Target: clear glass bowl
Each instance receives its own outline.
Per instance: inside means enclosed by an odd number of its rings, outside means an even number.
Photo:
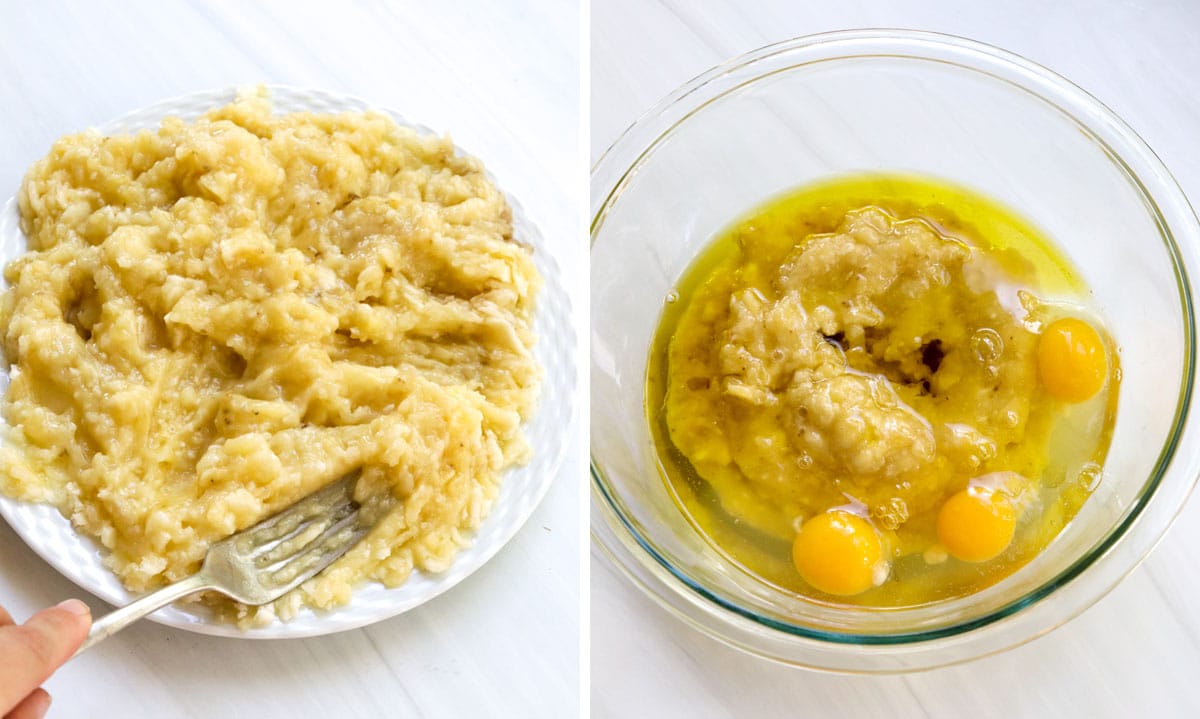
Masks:
[[[688,623],[734,646],[781,662],[829,670],[863,672],[909,671],[959,662],[1023,643],[1063,623],[1098,600],[1143,560],[1180,510],[1200,471],[1200,427],[1190,421],[1196,330],[1189,277],[1197,272],[1200,225],[1179,186],[1144,142],[1106,107],[1070,82],[1018,56],[965,39],[911,31],[863,30],[816,35],[768,46],[715,68],[677,90],[624,133],[595,166],[592,174],[591,425],[594,539],[603,552],[645,591]],[[939,177],[976,190],[1015,209],[1056,241],[1092,288],[1093,300],[1117,341],[1123,374],[1114,436],[1103,479],[1083,509],[1047,549],[1006,580],[973,595],[913,609],[830,608],[772,588],[729,561],[693,529],[673,500],[664,481],[642,406],[648,349],[665,298],[686,266],[714,235],[745,211],[780,192],[830,175],[860,171],[899,171]]]

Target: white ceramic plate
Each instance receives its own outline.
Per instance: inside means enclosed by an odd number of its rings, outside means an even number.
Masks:
[[[324,613],[304,609],[293,620],[245,630],[215,620],[202,606],[169,606],[149,617],[157,622],[199,633],[250,638],[290,638],[321,635],[363,626],[405,612],[448,590],[487,562],[523,525],[547,491],[562,462],[564,448],[577,414],[574,348],[576,344],[569,301],[560,272],[543,237],[513,197],[505,193],[513,213],[515,237],[533,246],[535,263],[545,282],[538,301],[534,327],[538,337],[535,353],[545,372],[539,406],[525,428],[534,453],[531,463],[506,474],[496,504],[467,549],[461,551],[448,571],[438,574],[415,573],[401,586],[391,590],[373,582],[360,586],[348,604]],[[0,495],[0,513],[34,551],[75,583],[112,604],[122,606],[134,598],[101,563],[101,546],[77,532],[54,507],[17,502]],[[165,116],[179,116],[189,120],[235,99],[237,87],[174,98],[128,114],[97,129],[106,134],[123,133],[157,127]],[[371,106],[356,98],[312,90],[278,86],[268,86],[275,113],[302,111],[329,112],[376,110],[423,134],[437,134],[391,111]],[[24,252],[27,243],[19,228],[15,196],[0,211],[0,266]],[[8,390],[8,374],[0,368],[0,392]],[[457,148],[459,154],[473,154]]]

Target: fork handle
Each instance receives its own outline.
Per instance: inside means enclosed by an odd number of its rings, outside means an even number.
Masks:
[[[144,596],[94,621],[86,639],[73,656],[77,656],[99,642],[138,620],[176,600],[205,589],[211,588],[211,584],[201,572],[169,585]]]

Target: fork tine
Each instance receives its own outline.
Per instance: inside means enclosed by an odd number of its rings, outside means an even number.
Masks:
[[[353,499],[353,489],[362,470],[356,470],[343,478],[326,486],[271,517],[237,534],[236,548],[239,553],[249,555],[258,549],[286,539],[302,530],[302,525],[327,513],[334,505],[353,504],[357,506]]]
[[[363,506],[354,500],[354,489],[361,472],[361,467],[272,517],[240,533],[212,545],[207,553],[200,573],[211,588],[246,604],[261,605],[276,599],[318,573],[350,549],[370,531],[380,517],[380,502],[372,501]]]
[[[269,573],[260,572],[260,583],[272,591],[287,592],[318,573],[358,543],[370,531],[370,526],[361,520],[361,508],[356,507],[353,511],[328,528],[289,558],[277,569]]]
[[[256,568],[263,569],[271,566],[297,553],[298,549],[308,546],[313,540],[308,538],[297,549],[296,542],[305,538],[322,535],[327,530],[358,510],[358,505],[350,501],[328,509],[327,513],[308,519],[295,530],[252,551],[249,556],[253,561]]]

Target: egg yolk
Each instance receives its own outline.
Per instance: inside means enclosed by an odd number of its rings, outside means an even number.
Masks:
[[[1104,384],[1107,376],[1107,360],[1103,342],[1096,330],[1086,322],[1075,318],[1066,318],[1052,322],[1043,332],[1039,340],[1037,354],[1039,374],[1042,384],[1051,396],[1066,402],[1080,402],[1094,396]]]
[[[883,547],[878,533],[868,521],[854,514],[839,510],[832,510],[813,517],[802,524],[793,544],[793,561],[801,577],[813,587],[828,594],[843,596],[858,594],[874,586],[876,571],[883,557]]]
[[[1008,546],[1013,538],[1016,522],[1016,511],[1009,499],[997,492],[985,488],[970,487],[951,496],[941,508],[937,521],[937,533],[939,541],[950,555],[967,562],[982,562],[992,559],[1002,553]]]

